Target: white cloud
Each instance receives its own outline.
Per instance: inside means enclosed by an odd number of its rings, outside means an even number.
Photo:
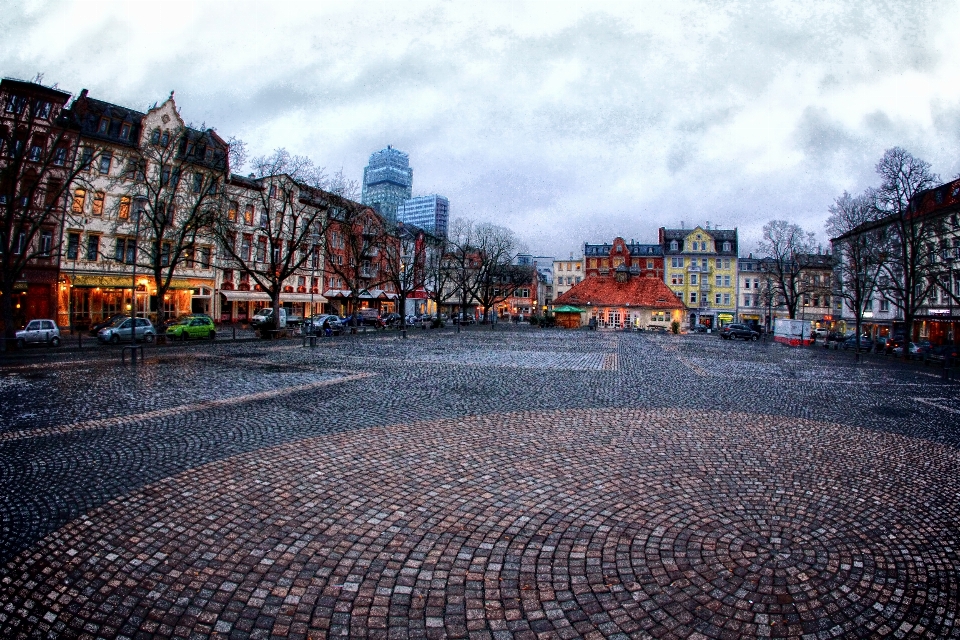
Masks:
[[[960,103],[955,87],[960,62],[951,27],[960,15],[957,5],[920,2],[879,6],[856,2],[603,3],[557,2],[324,2],[189,2],[147,3],[79,1],[8,5],[1,16],[0,73],[21,78],[44,72],[44,81],[136,108],[145,108],[175,89],[185,118],[246,139],[256,154],[282,146],[358,178],[370,153],[390,144],[411,154],[415,191],[447,194],[454,214],[510,224],[537,253],[566,255],[587,240],[607,240],[617,235],[653,242],[657,226],[709,221],[741,228],[748,246],[766,220],[786,217],[820,233],[828,203],[844,189],[856,192],[874,183],[871,169],[886,147],[900,144],[929,161],[947,178],[958,170]]]

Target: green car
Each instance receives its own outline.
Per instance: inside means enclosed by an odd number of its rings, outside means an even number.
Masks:
[[[215,339],[215,327],[213,321],[209,316],[203,315],[193,315],[182,317],[178,319],[166,329],[166,335],[172,338],[178,338],[183,341],[190,339],[201,338]]]

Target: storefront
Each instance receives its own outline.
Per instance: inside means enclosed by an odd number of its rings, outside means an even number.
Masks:
[[[133,285],[132,276],[120,275],[78,275],[63,275],[61,286],[61,304],[66,303],[68,321],[73,328],[83,329],[117,314],[126,314],[131,312],[131,289]],[[165,319],[191,313],[209,313],[212,301],[212,286],[207,280],[173,279],[162,300],[158,299],[152,277],[138,276],[136,280],[136,314],[155,320],[162,308]]]
[[[931,309],[929,315],[915,317],[914,328],[914,340],[929,340],[932,345],[957,344],[960,337],[960,318],[952,316],[949,309],[940,310]]]
[[[219,323],[248,323],[257,310],[271,304],[271,296],[265,291],[245,291],[221,290],[219,294],[220,300],[220,312]],[[294,317],[306,318],[320,313],[324,304],[328,302],[328,298],[323,295],[298,292],[282,292],[280,296],[280,303],[287,311],[289,316]]]

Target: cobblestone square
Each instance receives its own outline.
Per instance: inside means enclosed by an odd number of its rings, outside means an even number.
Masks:
[[[449,638],[523,638],[960,637],[960,386],[932,369],[820,349],[720,340],[715,336],[542,330],[522,326],[411,332],[407,341],[392,333],[327,339],[311,350],[298,341],[224,342],[147,348],[147,361],[136,367],[119,364],[119,351],[65,352],[49,360],[0,367],[0,557],[0,637]]]

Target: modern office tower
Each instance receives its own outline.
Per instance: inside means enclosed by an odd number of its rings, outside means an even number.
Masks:
[[[387,220],[392,223],[397,221],[397,209],[406,200],[410,199],[412,194],[412,170],[409,166],[409,158],[407,154],[395,149],[388,145],[386,149],[373,153],[370,157],[368,166],[364,170],[364,176],[362,190],[362,203],[371,206]]]
[[[449,202],[446,197],[435,195],[421,196],[405,200],[397,209],[396,221],[414,225],[438,237],[447,238],[449,215]]]

